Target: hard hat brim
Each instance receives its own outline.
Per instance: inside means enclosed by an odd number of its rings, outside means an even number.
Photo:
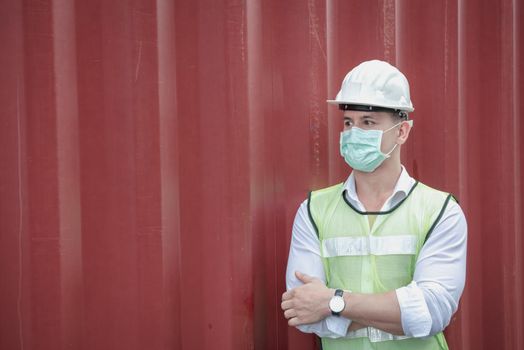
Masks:
[[[343,104],[356,105],[370,105],[368,106],[387,108],[394,110],[397,110],[409,112],[413,112],[415,108],[406,106],[390,105],[380,104],[366,103],[354,101],[343,101],[331,100],[327,100],[325,101],[329,104],[334,104],[339,105]]]

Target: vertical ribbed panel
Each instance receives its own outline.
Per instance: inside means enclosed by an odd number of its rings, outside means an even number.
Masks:
[[[67,1],[61,0],[53,3],[51,12],[52,18],[53,58],[54,84],[55,93],[54,100],[55,105],[54,118],[56,118],[56,148],[53,152],[57,157],[57,180],[59,249],[56,253],[60,259],[59,264],[59,299],[51,301],[59,303],[61,313],[57,315],[60,321],[60,328],[50,331],[49,336],[61,342],[59,348],[65,348],[70,347],[81,348],[82,332],[84,328],[83,315],[83,293],[84,287],[82,277],[82,228],[80,191],[81,191],[80,177],[79,136],[76,41],[75,34],[75,14],[73,4]],[[61,331],[60,337],[54,332]],[[45,183],[40,185],[45,188]],[[35,348],[40,346],[35,343]]]
[[[471,0],[445,1],[392,0],[358,1],[332,0],[284,1],[240,0],[26,1],[4,0],[0,14],[0,122],[0,279],[0,349],[315,349],[316,339],[288,327],[279,308],[294,212],[309,190],[340,181],[349,174],[337,148],[342,123],[338,109],[326,105],[325,100],[334,97],[347,70],[366,59],[379,58],[395,63],[409,78],[415,109],[415,125],[402,159],[410,173],[425,183],[455,193],[467,215],[469,228],[467,287],[458,312],[446,332],[451,349],[524,349],[522,202],[524,195],[521,177],[524,172],[521,112],[523,71],[521,55],[524,9],[518,0],[496,0],[486,4]]]
[[[180,215],[179,174],[180,170],[179,161],[179,144],[176,136],[179,132],[176,103],[177,77],[176,73],[175,16],[174,3],[169,0],[157,0],[157,29],[158,42],[157,46],[158,58],[158,71],[157,76],[159,123],[160,150],[161,212],[161,232],[162,240],[161,249],[162,263],[162,285],[161,290],[162,312],[160,318],[162,332],[160,335],[161,349],[171,348],[176,349],[182,349],[182,340],[181,325],[183,321],[181,311],[181,278]]]

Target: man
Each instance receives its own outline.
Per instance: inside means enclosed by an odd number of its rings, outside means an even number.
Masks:
[[[288,323],[304,332],[315,333],[322,338],[323,349],[448,349],[443,333],[457,307],[465,283],[467,226],[463,212],[451,195],[431,188],[413,179],[400,162],[401,147],[407,140],[413,125],[407,114],[414,110],[410,98],[408,81],[400,71],[386,62],[374,60],[362,63],[347,74],[335,100],[327,101],[338,105],[343,112],[344,127],[340,137],[340,153],[353,170],[345,183],[312,192],[299,208],[294,223],[286,277],[287,291],[283,294],[281,305]]]

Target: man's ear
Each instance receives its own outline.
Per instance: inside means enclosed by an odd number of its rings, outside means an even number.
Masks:
[[[407,140],[412,127],[412,121],[410,120],[408,121],[403,121],[399,129],[399,135],[397,139],[397,143],[401,145],[405,143]]]

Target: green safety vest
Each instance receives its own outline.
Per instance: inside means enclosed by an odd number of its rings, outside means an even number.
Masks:
[[[318,234],[322,259],[328,287],[360,293],[380,293],[393,290],[409,284],[412,280],[418,255],[423,245],[438,222],[452,196],[448,194],[431,188],[417,181],[406,197],[400,202],[389,210],[384,212],[362,212],[347,202],[342,184],[311,192],[308,199],[308,210],[310,219]],[[336,339],[322,338],[323,350],[354,349],[411,349],[415,350],[448,349],[443,333],[428,337],[418,338],[394,335],[372,327],[368,327],[348,333],[346,337]],[[376,216],[374,222],[370,228],[369,215]]]

